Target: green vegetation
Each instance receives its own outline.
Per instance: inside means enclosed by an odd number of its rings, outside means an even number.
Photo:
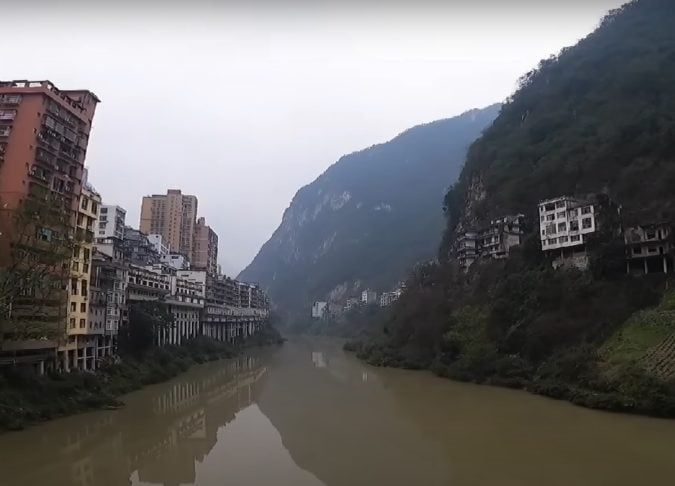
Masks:
[[[493,125],[470,147],[461,177],[445,198],[447,226],[439,253],[440,264],[420,268],[410,279],[407,292],[389,314],[378,321],[371,337],[347,345],[372,364],[427,368],[453,379],[515,387],[595,408],[675,417],[675,295],[663,291],[671,285],[663,274],[635,278],[624,275],[624,244],[607,230],[588,244],[590,271],[553,270],[539,247],[537,201],[561,195],[600,193],[622,205],[623,225],[660,219],[673,222],[675,169],[675,28],[675,4],[665,0],[636,0],[609,14],[595,32],[524,76],[519,89],[504,105]],[[523,212],[533,224],[525,242],[505,261],[479,261],[465,274],[450,257],[456,230],[478,226],[493,217]]]
[[[328,300],[328,294],[336,288],[336,295],[346,297],[355,295],[365,288],[386,289],[397,283],[414,263],[432,259],[437,251],[439,238],[444,224],[443,216],[438,210],[439,201],[449,184],[457,179],[467,148],[496,117],[499,106],[494,105],[481,110],[473,110],[451,119],[438,121],[409,129],[392,140],[343,157],[312,183],[298,191],[284,215],[282,223],[249,266],[237,277],[244,280],[260,282],[277,305],[286,322],[313,324],[302,319],[309,314],[311,303],[316,300]]]
[[[126,355],[120,362],[107,364],[94,373],[80,372],[62,373],[40,376],[24,368],[12,367],[0,369],[0,431],[21,429],[28,425],[88,410],[104,408],[116,408],[123,405],[119,397],[144,386],[165,381],[185,371],[195,364],[234,357],[245,347],[282,343],[282,339],[274,328],[267,327],[241,345],[235,346],[201,337],[195,339],[182,346],[153,347],[139,356]]]

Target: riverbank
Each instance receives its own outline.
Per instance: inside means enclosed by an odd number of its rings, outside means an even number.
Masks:
[[[274,329],[264,334],[253,336],[244,344],[234,345],[200,337],[181,346],[171,346],[151,349],[139,357],[126,356],[118,363],[104,365],[94,373],[82,372],[59,373],[42,376],[17,368],[8,368],[0,372],[0,431],[17,430],[42,422],[95,409],[112,409],[124,406],[118,397],[148,385],[156,384],[170,379],[189,369],[193,365],[221,359],[233,358],[247,348],[280,343],[284,341]]]
[[[391,308],[382,310],[372,321],[367,336],[346,346],[370,365],[429,370],[453,380],[515,388],[601,410],[675,418],[675,292],[664,274],[635,277],[607,270],[608,264],[593,258],[588,272],[581,272],[575,269],[553,269],[546,261],[538,260],[536,241],[513,252],[508,261],[478,262],[467,274],[452,263],[421,268],[409,279],[408,290]]]

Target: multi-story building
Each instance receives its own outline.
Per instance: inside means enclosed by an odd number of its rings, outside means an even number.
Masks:
[[[174,274],[170,278],[170,293],[165,300],[173,319],[173,323],[171,327],[159,330],[157,345],[179,345],[190,339],[194,338],[201,334],[201,327],[200,323],[201,313],[204,307],[205,291],[202,283],[193,279],[180,277]]]
[[[201,274],[206,284],[206,300],[202,320],[202,333],[206,336],[223,341],[232,341],[245,338],[255,333],[266,321],[269,316],[269,301],[262,291],[258,286],[239,282],[223,275],[211,275],[204,271],[194,271],[192,275]]]
[[[477,260],[480,255],[480,251],[479,238],[477,233],[472,231],[465,232],[462,232],[457,239],[456,248],[457,258],[460,265],[461,266],[466,269]]]
[[[348,298],[346,301],[344,308],[345,311],[348,311],[356,307],[360,304],[360,299],[358,298]]]
[[[590,201],[564,196],[539,202],[538,206],[540,222],[540,237],[542,249],[545,253],[553,254],[554,258],[553,264],[556,268],[564,264],[569,264],[581,269],[588,268],[588,259],[586,251],[586,245],[589,237],[597,231],[598,227],[596,219],[597,205]]]
[[[96,236],[98,238],[113,238],[123,239],[124,237],[126,210],[117,205],[102,205],[100,211]]]
[[[16,211],[23,200],[35,196],[43,199],[48,195],[53,202],[53,207],[70,216],[74,228],[81,187],[85,159],[93,117],[99,99],[88,90],[60,90],[50,81],[23,81],[0,81],[0,201],[4,212]],[[16,362],[18,356],[21,361],[36,363],[39,369],[44,369],[45,357],[55,357],[58,340],[46,335],[35,339],[19,339],[8,335],[2,342],[0,356],[11,355]],[[14,263],[11,250],[13,234],[10,221],[0,237],[0,267],[8,267]],[[66,314],[54,311],[46,324],[52,332],[65,333]],[[53,300],[53,306],[66,309],[65,294],[63,303],[60,299]]]
[[[311,317],[315,319],[321,319],[325,317],[327,310],[328,303],[324,301],[315,301],[312,306],[311,313]]]
[[[367,289],[362,292],[361,297],[361,302],[364,304],[368,304],[377,303],[377,292],[374,291],[370,289]]]
[[[156,245],[152,243],[147,235],[136,229],[127,226],[125,229],[124,238],[122,244],[125,259],[131,264],[142,267],[159,263],[161,261],[161,257],[156,248]]]
[[[127,301],[126,303],[128,271],[123,259],[123,254],[119,240],[111,238],[95,246],[92,259],[92,271],[90,283],[89,318],[92,328],[102,330],[97,336],[96,358],[97,362],[115,355],[117,348],[117,337],[120,327],[126,324],[128,316]]]
[[[402,291],[400,288],[390,292],[383,292],[380,297],[380,307],[386,307],[392,304],[399,299],[402,293]]]
[[[105,328],[98,322],[89,322],[89,305],[92,259],[94,244],[94,233],[99,213],[101,197],[86,181],[85,171],[77,212],[76,221],[75,243],[71,264],[71,279],[68,298],[68,317],[67,334],[59,347],[58,353],[60,366],[63,370],[67,371],[73,368],[87,370],[95,369],[97,356],[98,336],[103,334]]]
[[[456,241],[455,249],[458,261],[463,268],[467,269],[479,258],[503,259],[508,257],[511,248],[521,244],[524,232],[523,228],[524,216],[523,214],[505,216],[491,220],[489,224],[476,231],[465,231],[460,233]]]
[[[218,252],[218,235],[212,230],[210,226],[206,225],[205,218],[201,217],[197,221],[195,228],[193,252],[191,262],[191,268],[202,270],[206,270],[210,275],[218,275],[218,266],[217,262]]]
[[[142,203],[139,230],[146,234],[160,234],[171,251],[183,254],[188,259],[192,257],[198,202],[196,196],[182,194],[180,190],[168,190],[166,195],[153,195],[143,197]]]
[[[160,258],[166,255],[169,255],[171,251],[168,245],[165,244],[163,240],[161,235],[157,234],[150,234],[146,236],[150,243],[154,248],[156,252],[160,257]]]
[[[630,227],[624,231],[624,240],[626,247],[626,273],[641,273],[660,272],[667,273],[673,269],[673,262],[672,253],[674,248],[672,227],[669,222],[662,221]]]
[[[489,225],[480,231],[478,236],[479,240],[481,256],[496,259],[507,258],[511,248],[521,244],[523,235],[523,229],[524,215],[519,214],[517,215],[510,215],[491,220]]]
[[[189,270],[191,267],[190,263],[183,254],[171,253],[160,256],[160,261],[164,264],[169,266],[176,270]]]

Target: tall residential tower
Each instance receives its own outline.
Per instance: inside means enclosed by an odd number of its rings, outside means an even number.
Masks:
[[[198,202],[196,196],[182,194],[180,190],[173,190],[169,189],[166,195],[160,195],[144,196],[142,202],[139,229],[146,234],[160,234],[164,243],[168,245],[172,252],[181,253],[187,258],[192,258],[193,250],[193,242],[196,220]]]

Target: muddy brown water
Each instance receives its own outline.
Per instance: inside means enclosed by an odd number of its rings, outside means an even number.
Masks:
[[[370,485],[533,486],[623,486],[675,484],[675,422],[594,411],[517,391],[451,382],[423,372],[371,368],[342,350],[340,341],[318,338],[295,338],[282,346],[255,350],[238,359],[198,366],[170,382],[150,387],[124,397],[126,407],[116,411],[99,411],[61,419],[21,431],[0,435],[0,485],[71,486],[142,485],[351,486]]]

